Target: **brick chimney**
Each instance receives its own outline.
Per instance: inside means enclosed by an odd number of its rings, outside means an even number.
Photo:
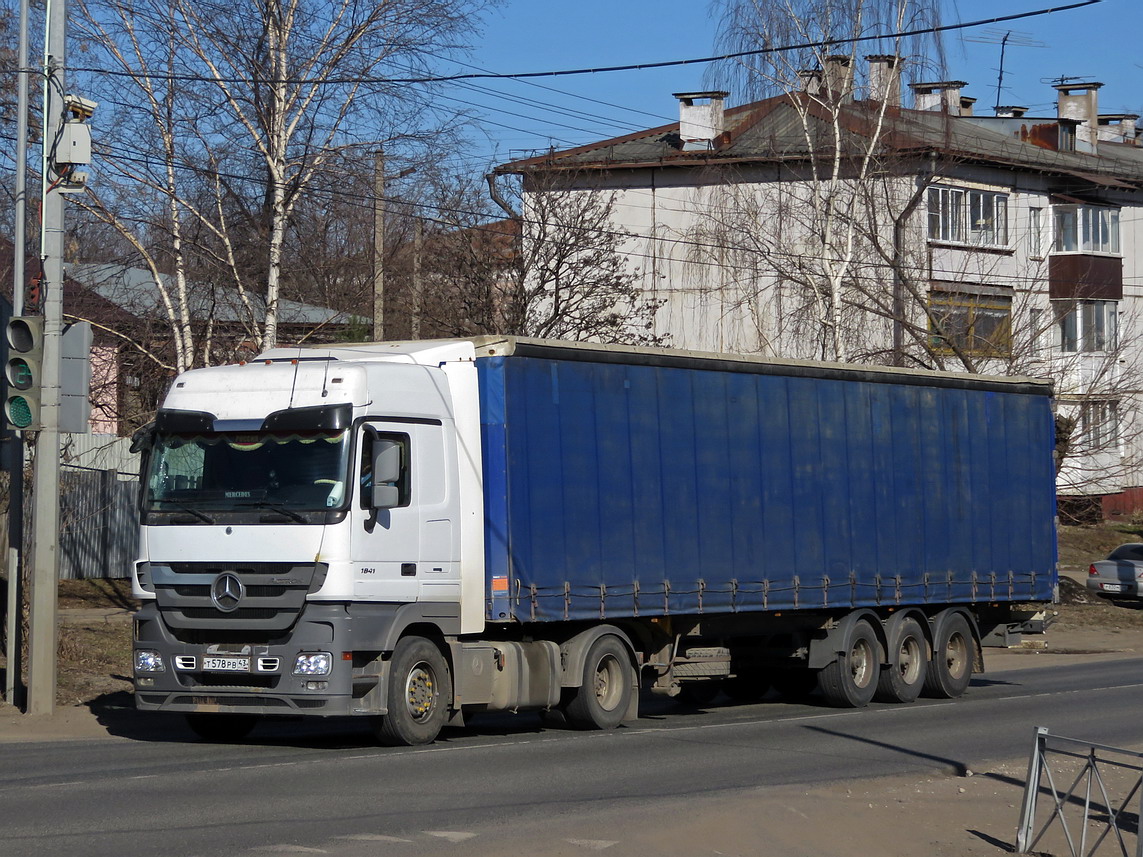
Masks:
[[[826,92],[833,93],[839,102],[852,100],[853,94],[853,71],[851,63],[851,58],[847,55],[830,55],[825,58],[824,64],[823,87]]]
[[[914,83],[909,85],[914,94],[914,108],[920,111],[944,112],[953,115],[961,115],[961,88],[968,85],[966,81],[940,81],[936,82]]]
[[[796,72],[801,82],[801,87],[802,91],[810,95],[817,95],[821,93],[823,82],[823,72],[819,69],[803,69]]]
[[[1098,90],[1104,85],[1099,82],[1075,82],[1057,84],[1052,87],[1058,91],[1058,118],[1062,120],[1070,120],[1078,123],[1076,130],[1076,150],[1095,154],[1099,137],[1098,106]]]
[[[717,147],[717,141],[724,131],[724,101],[729,93],[725,91],[673,93],[680,103],[680,126],[679,133],[684,151],[701,151],[712,150]]]
[[[1140,118],[1138,114],[1105,114],[1098,116],[1098,133],[1100,141],[1107,141],[1125,143],[1138,146],[1138,139],[1136,121]]]
[[[864,57],[869,65],[869,99],[874,101],[885,102],[888,106],[899,107],[901,103],[901,57],[893,55],[871,55]]]

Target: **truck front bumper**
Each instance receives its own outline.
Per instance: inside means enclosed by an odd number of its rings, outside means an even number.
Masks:
[[[372,715],[384,713],[385,662],[378,652],[355,652],[352,645],[352,620],[345,604],[307,603],[295,625],[278,640],[253,642],[237,628],[231,641],[213,633],[213,642],[193,642],[177,637],[166,624],[156,604],[144,605],[135,617],[134,676],[136,707],[142,710],[320,716]],[[295,674],[299,654],[321,663],[328,654],[328,673]]]

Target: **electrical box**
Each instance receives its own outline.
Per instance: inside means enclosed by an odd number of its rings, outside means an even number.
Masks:
[[[90,164],[92,151],[90,129],[88,125],[77,121],[68,121],[61,126],[60,139],[55,151],[55,160],[56,164],[81,165]]]

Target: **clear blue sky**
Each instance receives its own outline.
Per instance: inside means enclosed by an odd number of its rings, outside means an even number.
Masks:
[[[1106,0],[1087,8],[946,34],[948,77],[970,82],[963,93],[978,98],[978,109],[995,103],[1000,45],[985,41],[1013,31],[1006,54],[1003,104],[1028,106],[1037,115],[1053,115],[1055,102],[1050,80],[1063,76],[1101,80],[1100,112],[1143,112],[1143,57],[1139,57],[1139,35],[1143,30],[1143,0]],[[707,56],[715,52],[716,24],[703,0],[579,0],[575,3],[556,3],[549,0],[509,0],[488,15],[484,32],[469,62],[481,69],[505,73],[617,65]],[[704,65],[540,79],[531,82],[477,81],[470,85],[448,85],[441,94],[465,102],[484,123],[484,133],[472,145],[473,167],[480,169],[479,161],[505,160],[529,151],[580,144],[678,119],[672,92],[703,88]],[[975,20],[1063,5],[1070,0],[943,0],[943,23]]]

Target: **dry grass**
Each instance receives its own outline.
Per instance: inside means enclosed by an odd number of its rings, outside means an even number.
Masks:
[[[131,622],[97,622],[89,625],[61,625],[57,690],[57,704],[65,706],[87,704],[106,695],[131,690],[131,659],[132,645]]]

